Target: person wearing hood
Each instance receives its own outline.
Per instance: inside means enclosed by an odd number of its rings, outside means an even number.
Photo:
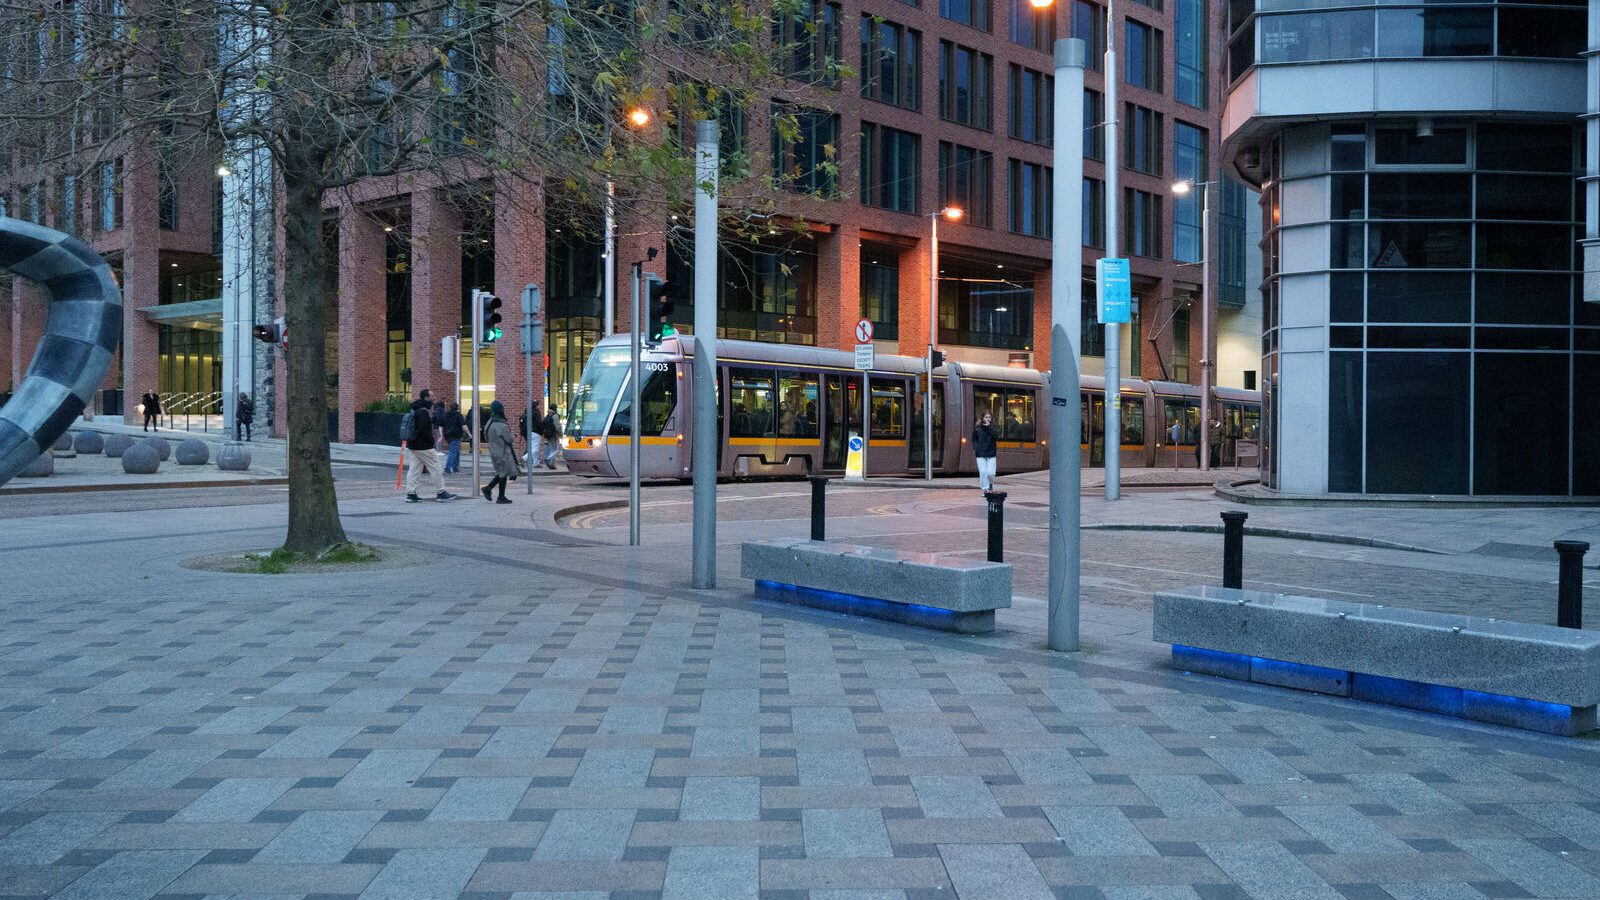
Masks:
[[[511,503],[505,492],[507,482],[518,475],[517,454],[514,436],[506,419],[503,405],[497,400],[491,403],[489,409],[489,420],[486,427],[487,441],[495,477],[481,489],[485,500],[503,504]],[[491,496],[491,492],[498,487],[498,500]]]

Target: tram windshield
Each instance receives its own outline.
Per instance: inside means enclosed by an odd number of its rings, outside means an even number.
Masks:
[[[595,350],[588,363],[573,396],[566,433],[574,437],[598,436],[605,434],[606,422],[626,380],[630,359],[630,349],[622,347],[602,347]]]

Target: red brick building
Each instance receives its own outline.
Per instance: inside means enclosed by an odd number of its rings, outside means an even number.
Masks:
[[[874,318],[881,350],[921,356],[928,341],[929,218],[948,204],[963,208],[960,221],[940,221],[939,345],[956,359],[1029,366],[1048,360],[1052,41],[1077,36],[1090,44],[1085,113],[1096,125],[1105,118],[1102,61],[1107,32],[1116,35],[1122,72],[1120,148],[1107,148],[1100,127],[1086,133],[1084,274],[1102,252],[1105,159],[1121,157],[1121,250],[1132,259],[1138,318],[1123,341],[1125,375],[1198,382],[1200,318],[1188,310],[1199,280],[1199,201],[1173,197],[1172,181],[1207,178],[1216,157],[1218,22],[1203,0],[1120,3],[1108,27],[1104,7],[1081,0],[1061,0],[1041,14],[1026,0],[819,0],[814,10],[822,50],[837,53],[850,73],[831,86],[826,109],[800,115],[808,142],[774,141],[768,108],[752,108],[724,122],[724,141],[742,146],[751,168],[768,167],[837,198],[789,205],[808,221],[805,233],[774,227],[770,237],[724,244],[719,320],[727,337],[849,347],[858,317]],[[337,437],[355,439],[355,413],[387,397],[427,387],[449,397],[457,382],[440,357],[440,338],[463,332],[470,290],[489,289],[505,299],[509,325],[523,284],[541,284],[548,309],[549,398],[562,408],[603,325],[601,229],[546,225],[539,187],[517,181],[497,195],[463,198],[464,186],[393,177],[329,197],[336,269],[327,290],[329,369],[336,372]],[[127,293],[121,370],[107,380],[135,397],[152,386],[173,395],[220,392],[220,190],[209,165],[175,173],[137,154],[103,166],[90,185],[20,166],[0,183],[8,214],[78,230],[117,263]],[[666,250],[646,267],[676,280],[688,270],[673,239],[680,222],[619,220],[617,248],[617,328],[628,327],[628,266],[652,246]],[[42,324],[42,307],[25,285],[13,285],[0,359],[19,380]],[[523,361],[511,327],[481,379],[512,410],[525,404]],[[837,144],[840,165],[832,184],[810,166],[821,143]],[[1102,329],[1085,326],[1084,370],[1098,372]],[[1230,256],[1224,252],[1218,269],[1227,295]],[[1093,324],[1091,285],[1084,320]]]

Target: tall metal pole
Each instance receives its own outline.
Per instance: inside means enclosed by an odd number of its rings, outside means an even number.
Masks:
[[[1210,222],[1209,199],[1212,183],[1208,180],[1199,185],[1202,191],[1202,285],[1200,290],[1202,335],[1201,366],[1201,402],[1199,432],[1200,447],[1199,456],[1200,471],[1207,471],[1211,468],[1210,447],[1211,400],[1212,388],[1210,349],[1211,334],[1210,321],[1211,315],[1210,236]]]
[[[604,326],[602,336],[607,336],[615,333],[616,277],[615,255],[616,251],[615,193],[615,182],[608,180],[606,184],[606,197],[604,205],[604,225],[603,312]]]
[[[1106,257],[1117,257],[1119,248],[1119,190],[1120,160],[1118,138],[1119,109],[1118,92],[1119,75],[1115,47],[1115,0],[1110,0],[1107,9],[1107,48],[1104,56],[1106,177],[1105,228]],[[1105,335],[1104,447],[1105,461],[1104,491],[1106,500],[1115,500],[1120,498],[1120,454],[1121,432],[1120,382],[1121,372],[1120,341],[1120,324],[1115,322],[1104,323]],[[1139,340],[1135,332],[1132,340]]]
[[[719,164],[719,129],[715,121],[699,121],[696,125],[696,168],[695,225],[694,310],[695,362],[693,380],[693,433],[691,438],[693,495],[692,586],[700,590],[716,587],[716,491],[718,468],[718,447],[716,423],[717,354],[716,350],[718,257],[717,200]]]
[[[629,413],[629,470],[630,546],[640,545],[640,431],[639,427],[641,399],[640,376],[641,337],[640,284],[642,277],[642,263],[635,262],[632,266],[631,289],[632,298],[629,385],[630,396]]]
[[[533,434],[540,425],[535,420],[535,399],[533,374],[535,357],[543,367],[543,322],[542,299],[538,286],[529,283],[523,290],[522,304],[525,315],[523,334],[527,399],[525,444],[528,455],[528,476],[526,480],[526,493],[531,496],[533,492],[532,474],[537,464],[534,454]]]
[[[1081,39],[1058,39],[1055,44],[1055,135],[1053,156],[1054,202],[1052,213],[1052,313],[1050,383],[1050,431],[1054,439],[1049,448],[1048,648],[1072,652],[1079,649],[1081,482],[1079,436],[1081,423],[1078,343],[1081,333],[1082,186],[1083,150],[1082,92],[1086,47]]]
[[[481,493],[483,486],[481,480],[479,442],[481,430],[479,355],[482,335],[482,292],[475,288],[472,293],[471,312],[472,337],[471,356],[471,451],[475,493]]]
[[[533,354],[525,351],[525,373],[527,396],[527,407],[526,411],[527,421],[526,432],[524,436],[528,464],[527,468],[526,487],[526,494],[532,496],[533,473],[536,466],[536,462],[532,438],[536,425],[534,418],[534,405]]]
[[[932,411],[933,391],[933,355],[936,348],[938,333],[938,276],[939,270],[938,221],[942,211],[935,211],[931,218],[929,275],[929,322],[928,349],[926,362],[927,378],[924,397],[924,438],[925,480],[932,481],[932,439],[933,417]]]

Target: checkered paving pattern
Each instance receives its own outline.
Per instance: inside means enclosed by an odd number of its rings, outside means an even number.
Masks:
[[[743,602],[712,603],[540,575],[535,593],[452,596],[312,591],[313,580],[240,580],[242,593],[194,599],[15,600],[0,613],[0,897],[124,898],[225,896],[346,898],[509,897],[1030,898],[1600,898],[1600,755],[1581,744],[1435,723],[1427,719],[1164,673],[1127,672],[1038,654],[997,652],[962,639]]]

